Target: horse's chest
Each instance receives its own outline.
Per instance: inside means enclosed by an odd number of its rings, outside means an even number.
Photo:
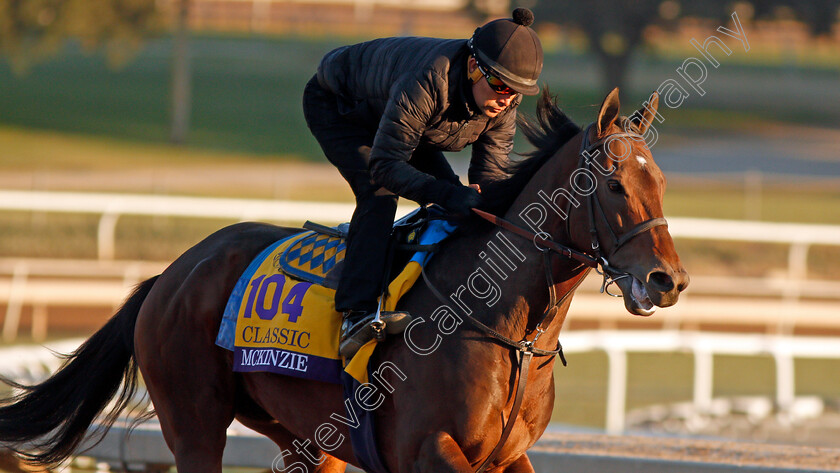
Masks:
[[[526,385],[521,405],[517,412],[512,412],[515,396],[516,383],[498,383],[498,390],[475,390],[475,394],[484,393],[473,398],[470,404],[474,413],[465,434],[477,443],[474,453],[481,456],[494,448],[499,441],[507,424],[513,414],[515,420],[511,432],[497,461],[503,463],[507,459],[514,460],[537,441],[544,431],[550,419],[553,400],[553,396],[546,393],[550,389],[551,381],[532,374]]]

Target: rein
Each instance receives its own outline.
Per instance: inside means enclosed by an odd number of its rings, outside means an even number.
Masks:
[[[622,278],[633,276],[610,265],[609,260],[621,247],[637,236],[659,226],[668,226],[665,218],[653,218],[640,223],[619,237],[615,233],[606,216],[596,192],[591,192],[588,196],[589,231],[592,240],[591,245],[594,256],[571,248],[546,237],[544,233],[534,233],[495,215],[476,209],[472,209],[477,215],[493,224],[520,236],[532,240],[543,254],[546,280],[550,301],[535,327],[536,334],[531,341],[525,336],[519,342],[499,333],[471,315],[465,313],[465,318],[475,329],[503,345],[517,351],[519,355],[514,402],[500,438],[493,450],[475,472],[483,473],[497,456],[511,433],[523,400],[531,361],[534,356],[559,356],[563,365],[567,365],[559,339],[554,350],[537,349],[535,343],[546,330],[543,326],[552,322],[558,311],[558,307],[570,297],[593,268],[604,278],[600,291],[615,297],[622,297],[609,292],[609,286]],[[552,252],[581,263],[574,271],[585,266],[571,288],[558,301],[551,266]],[[590,152],[604,145],[611,137],[629,137],[635,140],[643,139],[640,135],[626,132],[613,134],[594,143],[588,139],[593,123],[585,129],[580,151],[578,169],[586,169],[591,172]],[[603,255],[595,214],[596,209],[611,238],[612,248],[607,255]],[[422,275],[425,283],[436,298],[444,304],[449,304],[441,292],[434,286],[423,268]],[[569,220],[571,200],[566,207],[566,234],[570,235]]]

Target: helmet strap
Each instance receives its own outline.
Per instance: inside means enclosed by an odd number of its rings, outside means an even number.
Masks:
[[[483,75],[479,69],[476,64],[476,66],[472,71],[468,73],[468,76],[472,83],[474,84],[478,82],[482,79]],[[468,60],[468,70],[469,72],[469,58]]]

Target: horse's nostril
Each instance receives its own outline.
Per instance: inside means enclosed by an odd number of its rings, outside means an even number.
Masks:
[[[663,272],[654,272],[649,275],[649,283],[659,290],[663,292],[668,292],[672,290],[675,286],[673,280],[667,273]]]
[[[684,277],[682,277],[680,282],[677,287],[679,291],[680,292],[684,291],[687,287],[689,285],[690,279],[685,271],[684,271],[680,274]]]

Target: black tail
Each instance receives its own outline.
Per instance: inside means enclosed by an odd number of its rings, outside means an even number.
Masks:
[[[84,439],[90,425],[122,387],[113,409],[101,423],[103,433],[110,427],[135,394],[137,388],[138,372],[134,357],[134,338],[135,324],[141,306],[158,276],[140,284],[110,321],[67,358],[61,369],[45,381],[32,387],[5,381],[23,392],[0,402],[0,443],[16,452],[29,462],[48,466],[58,464],[70,456]]]

